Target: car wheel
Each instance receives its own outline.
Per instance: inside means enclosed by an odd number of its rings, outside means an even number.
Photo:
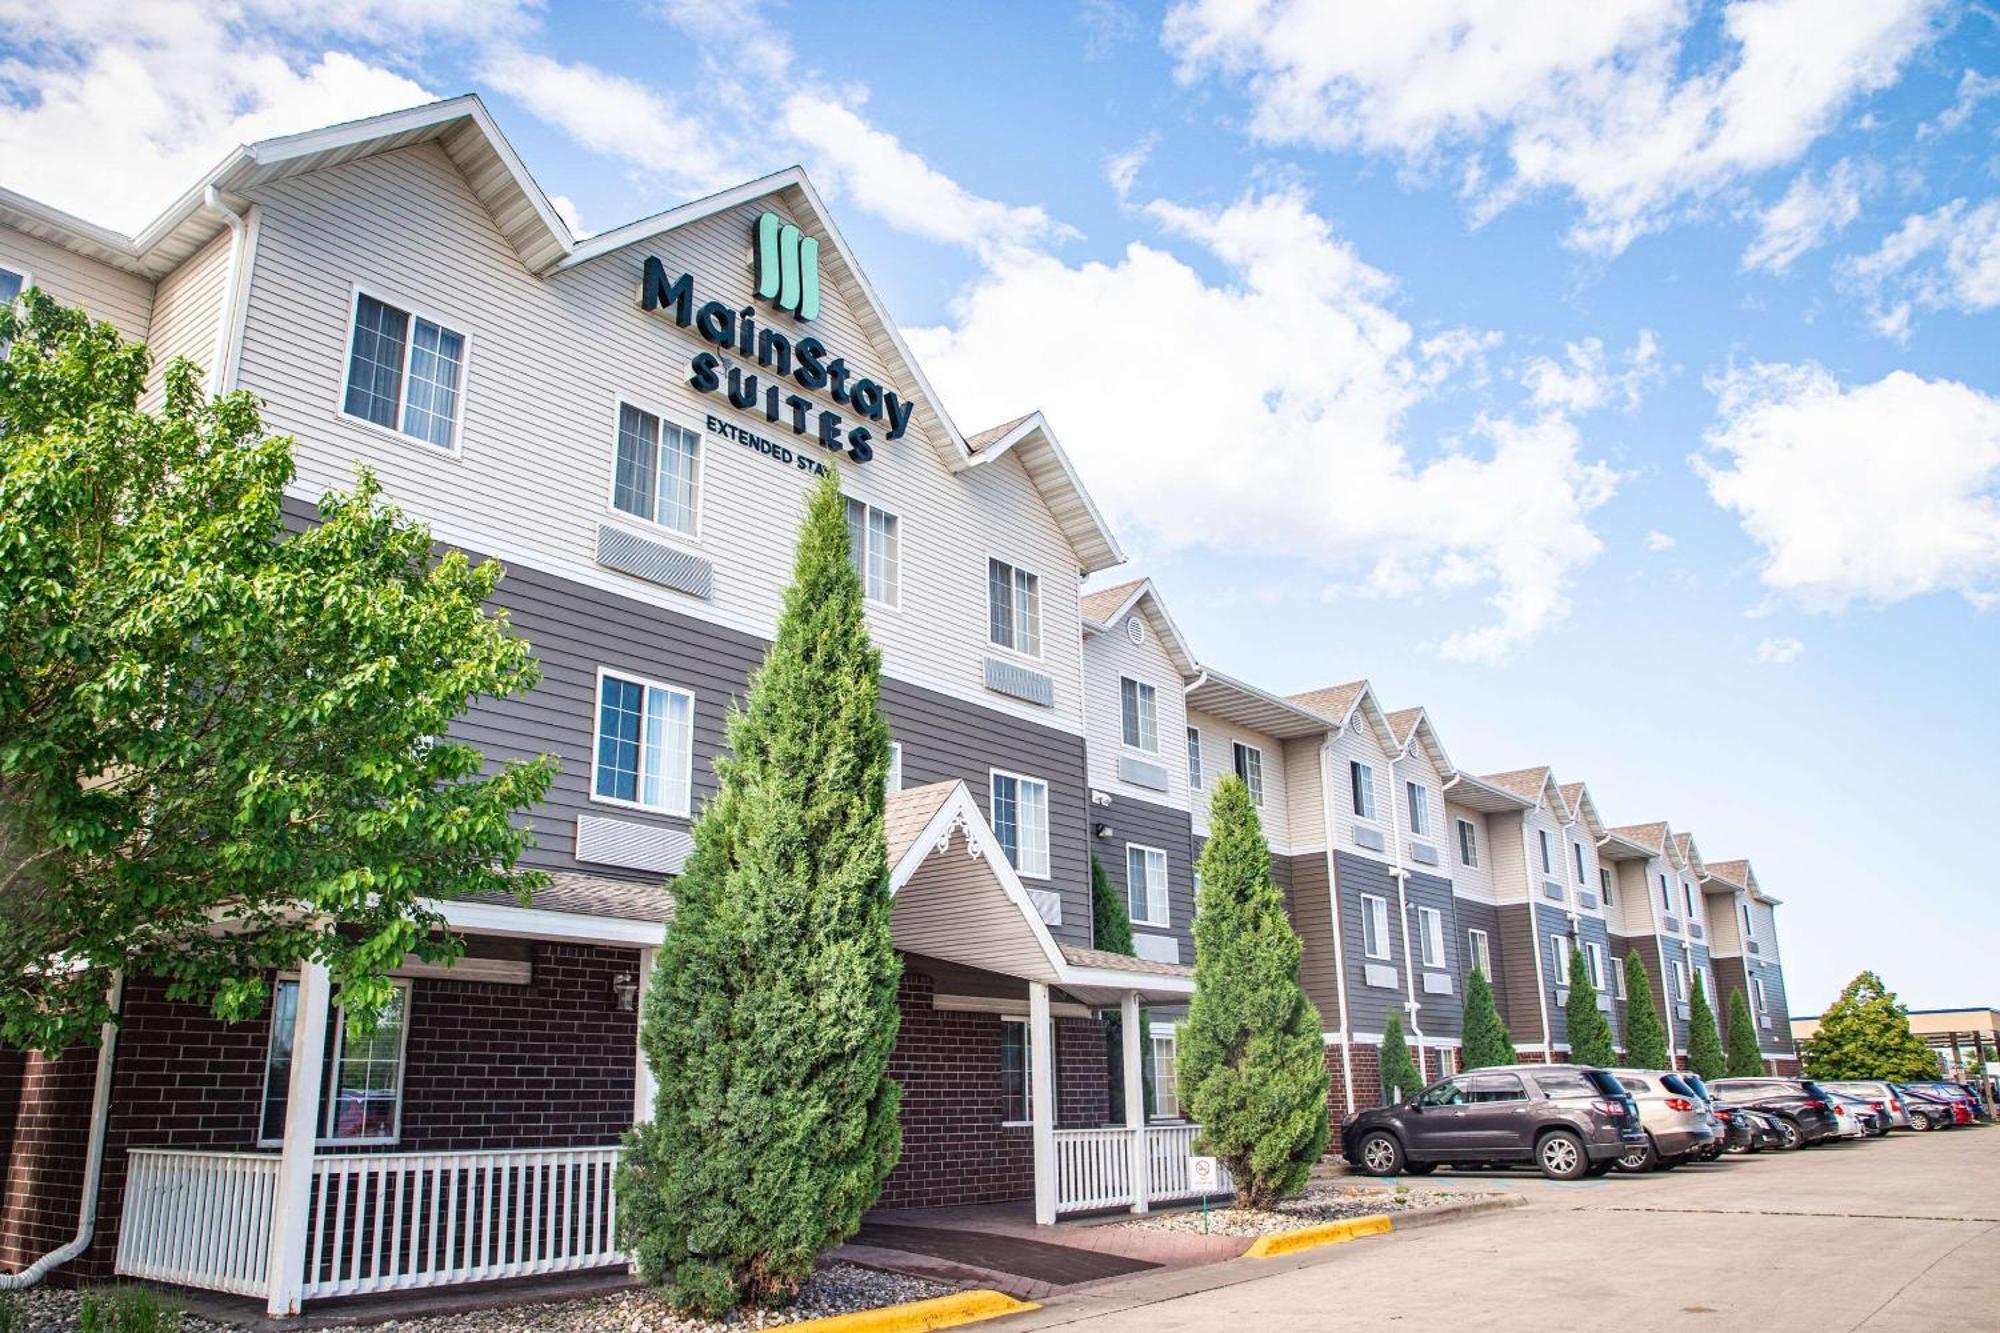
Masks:
[[[1364,1173],[1375,1176],[1392,1176],[1402,1170],[1404,1165],[1404,1152],[1398,1140],[1391,1134],[1381,1131],[1369,1133],[1361,1142],[1357,1151],[1358,1165]]]
[[[1805,1145],[1805,1136],[1794,1121],[1781,1117],[1778,1122],[1778,1126],[1782,1141],[1781,1146],[1786,1151],[1796,1150]]]
[[[1618,1158],[1614,1164],[1618,1170],[1629,1173],[1642,1173],[1653,1169],[1659,1162],[1657,1147],[1649,1133],[1643,1144],[1634,1147]]]
[[[1911,1111],[1910,1116],[1911,1126],[1915,1131],[1926,1132],[1931,1130],[1935,1127],[1928,1113],[1920,1111]]]
[[[1582,1177],[1590,1165],[1581,1139],[1575,1133],[1565,1130],[1557,1130],[1544,1135],[1536,1146],[1536,1162],[1544,1177],[1556,1180],[1574,1180]]]

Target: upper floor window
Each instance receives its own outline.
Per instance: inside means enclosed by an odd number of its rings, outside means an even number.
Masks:
[[[1406,782],[1406,799],[1410,830],[1414,836],[1428,836],[1428,818],[1427,791],[1419,782]]]
[[[1570,952],[1571,940],[1564,936],[1550,936],[1549,941],[1549,950],[1551,958],[1552,972],[1557,987],[1566,988],[1571,984],[1570,967]]]
[[[1538,830],[1539,849],[1541,868],[1544,874],[1552,873],[1552,847],[1550,835],[1546,830]]]
[[[1753,976],[1749,979],[1753,1000],[1753,1007],[1756,1013],[1761,1016],[1768,1012],[1768,1002],[1764,983],[1761,977]]]
[[[1672,901],[1667,876],[1662,873],[1658,877],[1662,910],[1670,913],[1672,909]]]
[[[1350,761],[1350,777],[1352,808],[1356,818],[1371,820],[1375,817],[1374,781],[1372,766],[1360,761]]]
[[[1600,991],[1605,990],[1605,974],[1602,945],[1594,941],[1589,941],[1584,943],[1584,948],[1590,983],[1593,989]]]
[[[1388,960],[1391,956],[1391,946],[1389,934],[1389,917],[1387,901],[1382,897],[1365,894],[1361,896],[1364,952],[1369,959]]]
[[[600,671],[593,798],[685,817],[691,812],[693,694],[686,691],[609,671]]]
[[[1203,776],[1201,737],[1197,728],[1190,726],[1186,728],[1189,783],[1191,788],[1198,789],[1202,786]]]
[[[1010,863],[1023,876],[1046,879],[1050,873],[1048,784],[1042,780],[996,771],[991,775],[991,798],[993,831]]]
[[[899,520],[896,515],[848,497],[846,510],[851,560],[862,578],[866,599],[892,608],[897,605],[899,596],[900,556]]]
[[[1428,907],[1418,907],[1422,964],[1426,967],[1439,968],[1445,965],[1443,914],[1440,909]]]
[[[1478,971],[1490,981],[1492,976],[1490,957],[1490,944],[1487,931],[1472,928],[1468,933],[1468,943],[1469,961],[1474,970]]]
[[[343,409],[348,414],[449,451],[455,450],[467,337],[430,319],[396,307],[367,294],[357,292],[352,324],[348,372]]]
[[[1741,907],[1745,940],[1754,938],[1754,929],[1752,913],[1749,903],[1745,902]]]
[[[0,306],[11,306],[29,284],[28,274],[22,272],[0,267]],[[10,340],[0,338],[0,357],[4,357],[9,351],[11,344]]]
[[[1133,924],[1164,926],[1170,925],[1167,857],[1163,850],[1134,844],[1127,844],[1127,865],[1129,910]]]
[[[699,437],[692,432],[628,403],[620,403],[612,498],[613,508],[690,538],[697,533]]]
[[[1602,902],[1606,906],[1611,906],[1614,902],[1612,877],[1609,868],[1599,867],[1599,876]]]
[[[1575,869],[1576,879],[1579,884],[1587,884],[1587,879],[1584,858],[1584,849],[1581,843],[1573,841],[1573,857]]]
[[[1262,768],[1262,749],[1239,742],[1232,742],[1234,771],[1245,783],[1254,804],[1262,807],[1264,794]]]
[[[1684,881],[1682,887],[1686,915],[1691,922],[1696,915],[1694,892],[1691,883]]]
[[[1476,828],[1472,822],[1464,819],[1458,819],[1457,826],[1460,862],[1465,866],[1476,868],[1479,864]]]
[[[1154,754],[1158,751],[1156,690],[1154,686],[1128,677],[1120,677],[1122,738],[1126,746]]]
[[[1672,998],[1677,1003],[1685,1002],[1688,998],[1688,984],[1687,967],[1684,959],[1676,958],[1672,960],[1672,981],[1673,989]]]
[[[1040,628],[1039,579],[1037,575],[995,558],[989,560],[989,638],[993,644],[1030,656],[1040,656]]]

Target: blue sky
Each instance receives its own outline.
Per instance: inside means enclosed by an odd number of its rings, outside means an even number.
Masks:
[[[2000,819],[1994,599],[2000,592],[2000,15],[1914,0],[1602,0],[1526,7],[1457,0],[1426,6],[793,4],[680,0],[577,6],[410,0],[0,3],[0,176],[8,186],[133,231],[235,143],[466,91],[483,93],[531,171],[583,228],[597,231],[794,161],[807,166],[960,426],[970,430],[1039,406],[1204,659],[1284,692],[1367,675],[1390,706],[1427,705],[1454,760],[1476,773],[1544,763],[1590,787],[1612,823],[1669,820],[1716,860],[1747,856],[1777,897],[1794,1011],[1813,1012],[1864,965],[1919,1007],[2000,1002],[1990,979],[2000,897],[1977,854]]]

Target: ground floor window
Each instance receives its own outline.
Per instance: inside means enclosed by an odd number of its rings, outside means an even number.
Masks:
[[[1152,1035],[1149,1056],[1149,1069],[1153,1090],[1153,1119],[1177,1120],[1181,1118],[1178,1096],[1176,1057],[1176,1041],[1174,1033],[1156,1033]]]
[[[1002,1022],[1001,1068],[1003,1100],[1003,1125],[1028,1125],[1033,1121],[1032,1075],[1033,1071],[1032,1028],[1027,1020],[1010,1018]]]
[[[316,1131],[320,1144],[393,1144],[399,1136],[409,989],[408,981],[396,981],[394,997],[373,1030],[357,1036],[348,1033],[343,1008],[330,1005],[326,1044],[331,1059],[323,1076],[324,1098]],[[282,1141],[288,1106],[293,1041],[298,1009],[298,980],[280,978],[274,996],[259,1139],[268,1146]]]

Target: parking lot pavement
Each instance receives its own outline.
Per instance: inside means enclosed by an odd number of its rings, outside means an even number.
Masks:
[[[1739,1158],[1662,1173],[1562,1184],[1512,1172],[1471,1172],[1459,1181],[1520,1191],[1532,1205],[1434,1229],[1367,1240],[1285,1261],[1241,1261],[1216,1269],[1131,1280],[1005,1323],[1006,1329],[1075,1326],[1097,1332],[1255,1328],[1258,1333],[1354,1328],[1471,1326],[1489,1332],[1614,1325],[1624,1330],[1918,1330],[2000,1328],[2000,1127],[1983,1127]],[[1446,1185],[1453,1177],[1442,1171],[1425,1185]]]

